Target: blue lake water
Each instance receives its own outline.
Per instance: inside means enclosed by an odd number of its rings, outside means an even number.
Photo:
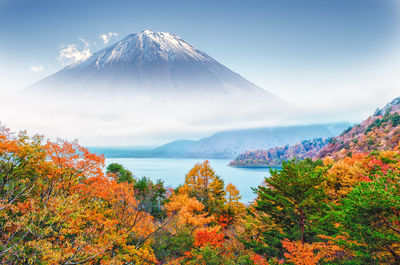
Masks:
[[[186,173],[197,163],[203,162],[205,159],[186,159],[164,158],[106,158],[106,165],[113,163],[117,163],[122,164],[126,168],[133,172],[136,177],[140,177],[145,176],[154,181],[161,179],[167,187],[176,187],[184,182]],[[211,167],[215,170],[216,174],[224,180],[225,184],[232,183],[238,188],[242,197],[242,202],[246,203],[251,201],[256,197],[251,188],[256,187],[262,183],[265,177],[269,176],[269,170],[265,168],[250,169],[229,167],[229,159],[209,159]]]

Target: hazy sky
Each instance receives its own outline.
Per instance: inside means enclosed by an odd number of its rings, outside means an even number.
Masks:
[[[320,114],[320,121],[343,120],[358,121],[393,98],[400,95],[400,76],[397,72],[400,66],[399,37],[400,8],[396,0],[193,0],[148,0],[144,1],[122,0],[105,1],[99,0],[0,0],[0,99],[59,70],[68,63],[94,52],[130,34],[148,29],[174,33],[241,75],[258,85],[300,107]]]

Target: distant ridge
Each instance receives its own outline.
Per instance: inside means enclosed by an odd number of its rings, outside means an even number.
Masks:
[[[130,152],[126,147],[122,153],[120,149],[104,148],[96,147],[96,151],[104,154],[109,157],[159,157],[182,158],[233,158],[246,150],[265,149],[288,144],[294,144],[301,141],[313,138],[321,137],[325,138],[335,136],[351,125],[348,123],[333,123],[331,124],[301,125],[297,126],[273,127],[250,129],[225,131],[216,133],[211,136],[196,141],[192,140],[177,140],[155,148],[151,149],[137,151],[132,149]]]

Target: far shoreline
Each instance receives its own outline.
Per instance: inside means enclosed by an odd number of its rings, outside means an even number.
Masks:
[[[275,169],[279,169],[282,167],[280,166],[262,166],[264,165],[256,166],[258,165],[252,166],[244,166],[234,165],[228,164],[229,167],[239,168],[256,169],[270,169],[268,168]]]

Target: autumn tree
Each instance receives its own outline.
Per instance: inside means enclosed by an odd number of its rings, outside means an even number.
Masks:
[[[200,164],[196,164],[186,175],[184,184],[183,188],[184,192],[188,192],[189,196],[193,196],[199,200],[205,206],[206,210],[212,213],[220,213],[226,201],[225,197],[226,193],[224,189],[224,183],[221,178],[219,178],[209,164],[207,160]]]
[[[165,262],[169,260],[176,259],[182,257],[184,253],[191,250],[194,242],[194,232],[197,229],[202,228],[211,223],[215,218],[205,211],[205,206],[195,198],[190,196],[187,193],[179,192],[170,196],[164,206],[167,216],[165,229],[156,235],[156,239],[153,245],[157,256],[160,260]]]
[[[50,166],[45,160],[46,156],[46,152],[43,146],[43,137],[37,136],[31,138],[27,136],[26,132],[22,132],[16,135],[8,129],[4,127],[0,127],[0,261],[8,260],[12,261],[19,250],[20,244],[30,238],[37,239],[35,234],[33,223],[38,221],[39,216],[28,214],[30,205],[29,200],[33,193],[38,194],[41,185],[40,180],[41,176],[51,170]]]
[[[152,264],[157,262],[150,244],[155,233],[163,228],[162,224],[155,222],[152,216],[142,209],[135,195],[133,184],[126,182],[118,182],[114,179],[106,177],[103,173],[104,157],[93,154],[75,142],[57,141],[43,141],[42,137],[28,137],[24,132],[16,136],[7,130],[2,130],[0,134],[0,173],[1,177],[0,228],[0,262],[30,264],[75,264],[92,263],[113,264],[131,263]]]
[[[243,213],[245,209],[245,206],[239,201],[241,197],[238,190],[233,184],[229,183],[226,187],[226,197],[225,212],[227,213],[228,217],[232,218],[239,214],[239,213]]]
[[[199,201],[195,198],[191,197],[184,193],[172,195],[168,203],[165,204],[165,210],[167,211],[167,215],[171,217],[175,217],[174,219],[176,223],[175,227],[185,226],[189,225],[195,228],[204,226],[214,220],[214,216],[209,216],[209,213],[205,211],[205,206]]]
[[[365,155],[361,154],[356,154],[351,157],[347,157],[338,161],[334,161],[329,158],[324,159],[324,164],[328,166],[329,168],[326,174],[326,192],[329,197],[330,201],[334,203],[339,203],[341,199],[343,199],[359,182],[363,180],[363,176],[367,175],[367,169],[365,165]]]

